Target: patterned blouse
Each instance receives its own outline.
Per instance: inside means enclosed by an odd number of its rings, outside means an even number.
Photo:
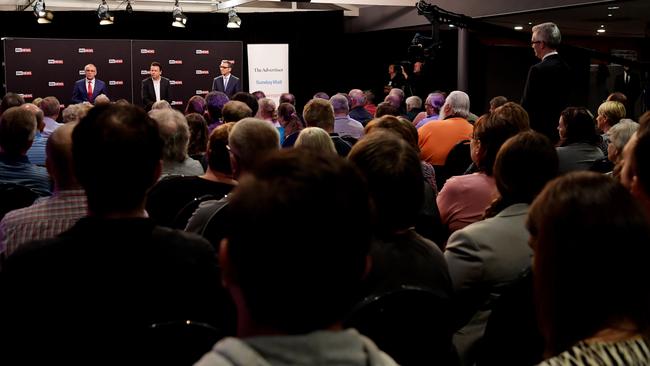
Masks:
[[[606,343],[593,343],[589,344],[581,342],[564,352],[539,364],[538,366],[590,366],[594,365],[605,366],[617,366],[621,365],[632,366],[640,366],[650,365],[650,352],[647,341],[641,337],[636,337],[625,341]]]

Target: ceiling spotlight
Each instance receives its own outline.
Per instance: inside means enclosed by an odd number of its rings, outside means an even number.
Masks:
[[[529,21],[528,24],[528,25],[532,25],[533,23]]]
[[[606,9],[611,10],[618,10],[619,8],[619,6],[610,6]]]
[[[173,15],[173,19],[172,26],[176,27],[185,28],[187,21],[187,16],[183,14],[182,10],[179,4],[179,0],[175,0],[175,3],[172,15]]]
[[[612,17],[612,14],[610,13],[606,15],[609,17]]]
[[[126,12],[130,14],[133,12],[133,9],[130,1],[127,1]]]
[[[514,29],[517,30],[523,30],[523,26],[514,26]]]
[[[599,29],[597,29],[597,33],[605,33],[606,31],[605,29],[601,28]]]
[[[98,17],[100,21],[99,22],[100,25],[109,25],[113,24],[114,20],[114,19],[113,15],[109,12],[109,8],[106,2],[106,0],[102,0],[102,2],[99,6],[97,12]]]
[[[38,0],[34,3],[33,8],[33,10],[39,24],[50,24],[53,18],[53,13],[49,11],[45,10],[45,5],[44,0]]]
[[[241,20],[238,16],[234,8],[231,8],[228,13],[228,19],[227,28],[240,28],[241,24]]]

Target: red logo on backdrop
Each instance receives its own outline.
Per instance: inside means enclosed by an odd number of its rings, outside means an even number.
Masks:
[[[51,87],[63,87],[65,85],[64,82],[56,82],[50,81],[49,83],[48,81],[48,86]]]
[[[33,98],[33,94],[18,94],[21,96],[25,99],[31,99]]]
[[[183,85],[183,81],[181,80],[170,80],[170,85]]]
[[[16,71],[16,76],[32,76],[32,71]]]
[[[206,90],[196,90],[195,93],[197,95],[207,94],[210,92]]]
[[[64,61],[61,59],[48,59],[47,62],[49,64],[64,64]]]
[[[198,75],[208,75],[209,73],[209,71],[207,70],[195,70],[195,74]]]
[[[196,51],[195,49],[195,54],[200,55],[209,55],[210,53],[210,51],[208,50],[203,50],[197,49]]]
[[[79,48],[78,51],[78,53],[94,53],[94,49],[90,48]]]
[[[178,105],[183,105],[183,101],[172,101],[171,105],[173,106]]]
[[[15,48],[15,53],[30,53],[32,52],[31,48],[17,48],[19,47]]]
[[[110,64],[123,64],[123,59],[109,59],[108,62]]]
[[[140,49],[140,53],[143,54],[155,54],[155,50],[153,49]]]
[[[109,83],[109,85],[113,86],[118,85],[123,85],[124,83],[124,81],[120,80],[110,80]]]
[[[183,61],[181,60],[169,60],[169,64],[172,65],[182,65],[183,63]]]

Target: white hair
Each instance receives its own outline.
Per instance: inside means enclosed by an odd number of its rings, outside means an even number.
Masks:
[[[455,90],[451,92],[447,97],[442,109],[443,111],[448,104],[452,110],[452,114],[446,116],[446,117],[453,116],[461,117],[466,119],[469,115],[470,103],[469,96],[464,92]]]

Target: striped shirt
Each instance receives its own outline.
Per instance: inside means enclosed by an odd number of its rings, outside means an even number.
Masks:
[[[30,162],[37,165],[41,166],[45,166],[46,154],[46,150],[47,138],[42,136],[39,131],[37,132],[31,147],[27,152],[27,156]]]
[[[87,215],[87,207],[85,191],[81,189],[67,190],[55,192],[53,196],[40,199],[31,206],[11,211],[5,215],[0,224],[0,253],[5,251],[5,255],[9,255],[16,250],[18,246],[28,241],[51,238],[68,229],[80,218]]]
[[[590,343],[580,342],[569,350],[562,353],[539,364],[538,366],[589,366],[593,365],[608,366],[641,366],[650,365],[650,351],[644,338],[640,337],[636,337],[631,339],[623,341],[606,343]]]
[[[0,153],[0,182],[6,182],[19,184],[30,188],[37,192],[40,196],[47,196],[51,194],[50,181],[49,175],[45,167],[41,167],[31,163],[27,157],[28,156],[12,157],[8,156],[4,153]]]

